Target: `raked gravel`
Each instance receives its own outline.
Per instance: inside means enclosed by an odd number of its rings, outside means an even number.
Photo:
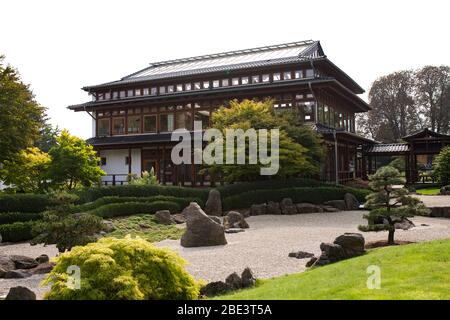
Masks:
[[[239,273],[247,266],[251,268],[258,278],[266,278],[305,271],[306,259],[289,258],[288,253],[294,251],[305,251],[320,254],[319,246],[321,242],[332,242],[336,237],[345,232],[358,232],[357,225],[368,223],[362,217],[365,211],[347,211],[335,213],[325,213],[303,214],[288,216],[284,215],[278,216],[272,215],[247,217],[250,228],[241,233],[231,234],[226,234],[228,245],[222,246],[191,248],[184,248],[179,245],[180,240],[165,240],[156,244],[161,247],[167,247],[176,251],[189,262],[188,270],[194,277],[208,281],[223,280],[226,276],[235,271]],[[439,239],[450,238],[450,219],[421,217],[414,217],[415,228],[406,231],[396,230],[396,239],[411,241],[425,241]],[[58,253],[54,246],[32,246],[28,244],[0,245],[0,254],[20,254],[35,257],[45,253],[52,257]],[[23,285],[36,292],[40,299],[45,289],[38,287],[43,276],[34,276],[30,278],[9,280],[0,279],[0,296],[5,295],[11,286]],[[387,232],[362,233],[367,241],[387,239]]]

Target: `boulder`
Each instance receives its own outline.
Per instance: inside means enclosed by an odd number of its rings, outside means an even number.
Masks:
[[[225,279],[225,283],[226,283],[230,286],[232,290],[237,290],[241,288],[242,286],[242,281],[240,276],[235,272],[231,274]]]
[[[54,263],[48,262],[46,263],[39,264],[37,267],[28,270],[32,275],[39,274],[44,274],[48,273],[52,270],[55,265]]]
[[[0,236],[0,244],[1,244],[3,239],[1,233]]]
[[[246,288],[254,286],[256,282],[256,279],[252,272],[250,268],[246,267],[248,268],[245,268],[241,275],[241,284],[242,288]]]
[[[27,270],[10,270],[5,273],[3,278],[6,279],[15,279],[26,278],[32,275],[30,274]]]
[[[215,216],[207,216],[214,221],[219,224],[222,224],[222,221],[219,217]]]
[[[450,195],[450,186],[445,186],[441,188],[440,191],[440,195]]]
[[[266,213],[270,215],[280,215],[281,213],[280,205],[278,202],[270,201],[267,204],[267,208]]]
[[[224,227],[210,218],[205,213],[197,203],[193,202],[183,210],[183,214],[186,218],[187,225],[186,230],[181,239],[181,245],[184,247],[191,247],[208,246],[223,245],[227,244],[225,236]]]
[[[113,222],[108,220],[103,220],[103,230],[107,232],[108,233],[114,231],[116,228]]]
[[[356,256],[361,255],[365,253],[364,247],[365,243],[364,237],[358,233],[345,233],[339,236],[334,240],[334,244],[340,245],[344,252],[346,258],[350,258]]]
[[[14,261],[8,256],[4,255],[0,255],[0,268],[4,269],[6,271],[13,270],[16,268],[15,265]]]
[[[299,252],[292,252],[288,254],[289,257],[293,257],[299,259],[310,258],[314,256],[314,254],[312,253],[301,251],[297,251]]]
[[[160,211],[156,211],[155,216],[154,214],[155,218],[159,224],[160,224],[168,225],[176,223],[172,220],[172,218],[169,210],[158,210]]]
[[[392,217],[393,222],[394,220],[394,225],[396,229],[408,230],[416,226],[415,225],[411,220],[410,220],[405,217]],[[384,225],[385,224],[389,224],[387,220],[383,220]]]
[[[350,193],[347,193],[344,195],[344,199],[347,211],[348,210],[358,210],[360,205],[358,200],[357,199],[354,195]]]
[[[10,257],[13,262],[14,262],[15,268],[16,269],[30,269],[36,267],[39,263],[34,259],[26,256],[18,255],[11,255]]]
[[[186,219],[184,215],[182,214],[176,214],[172,215],[172,217],[173,221],[177,224],[182,224],[186,222]]]
[[[321,205],[322,210],[325,212],[339,212],[340,210],[332,206],[325,205]]]
[[[222,216],[222,209],[221,196],[220,192],[216,189],[211,189],[209,193],[207,201],[205,206],[205,210],[206,214],[211,215],[218,216]]]
[[[0,279],[4,277],[7,272],[6,270],[1,267],[0,268]]]
[[[317,266],[321,266],[336,262],[345,259],[345,253],[343,249],[340,245],[336,244],[326,243],[321,243],[320,248],[322,252],[317,261],[312,265]]]
[[[29,289],[25,287],[19,286],[15,287],[11,287],[5,299],[8,300],[36,300],[36,296],[34,292]]]
[[[314,265],[314,264],[317,260],[318,258],[314,256],[306,263],[305,267],[306,266],[308,268]]]
[[[250,214],[251,216],[260,215],[265,215],[267,212],[267,205],[265,204],[253,204],[250,208]]]
[[[47,263],[49,262],[49,258],[48,255],[44,254],[41,255],[35,259],[39,264]]]
[[[212,282],[207,284],[200,289],[200,294],[209,297],[217,295],[226,293],[232,290],[231,286],[228,284],[222,281],[215,281],[217,282]]]
[[[297,213],[297,209],[293,202],[291,198],[285,198],[280,202],[280,206],[282,214],[289,215],[295,214]]]
[[[240,228],[244,229],[249,228],[248,224],[241,213],[235,211],[231,211],[227,213],[228,214],[224,217],[224,221],[223,223],[226,229],[236,228]]]
[[[297,205],[296,203],[297,212],[300,213],[312,213],[323,212],[323,209],[319,206],[309,203],[298,203]]]
[[[450,218],[450,207],[430,207],[431,211],[430,216],[433,217],[439,217]]]
[[[332,200],[324,203],[325,205],[333,207],[342,211],[346,210],[347,209],[346,204],[344,200]]]

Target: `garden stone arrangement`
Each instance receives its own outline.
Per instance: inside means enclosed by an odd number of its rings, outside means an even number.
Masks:
[[[211,282],[200,289],[200,294],[204,296],[209,297],[227,293],[236,290],[253,287],[256,283],[256,279],[251,269],[246,267],[240,276],[235,272],[226,277],[225,281],[219,281]]]
[[[33,275],[49,273],[55,265],[51,262],[49,262],[49,257],[46,255],[41,255],[35,259],[34,258],[18,255],[0,255],[0,278],[9,279],[27,278]]]

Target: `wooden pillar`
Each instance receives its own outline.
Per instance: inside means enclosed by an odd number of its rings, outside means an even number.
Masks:
[[[163,143],[162,150],[162,181],[164,186],[166,183],[166,171],[165,173],[166,165],[166,151],[165,146]]]
[[[407,183],[411,183],[410,171],[410,167],[409,160],[410,162],[409,155],[410,154],[406,154],[404,155],[405,159],[405,175],[406,181]]]
[[[363,152],[362,154],[362,166],[361,171],[362,179],[367,179],[366,160],[367,154],[366,156]]]
[[[128,174],[131,174],[132,172],[132,166],[131,161],[132,163],[131,152],[131,148],[128,148]]]

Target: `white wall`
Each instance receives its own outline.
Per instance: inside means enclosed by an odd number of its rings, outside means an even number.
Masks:
[[[92,136],[90,137],[96,137],[96,120],[94,119],[92,119]],[[94,118],[95,116],[95,111],[94,113]]]
[[[127,181],[128,167],[125,160],[128,155],[128,149],[119,149],[115,150],[101,150],[98,156],[106,158],[106,165],[100,167],[105,171],[107,175],[117,174],[126,175],[116,177],[116,181]],[[131,170],[133,174],[140,176],[141,172],[141,149],[132,149],[131,151],[132,163]],[[112,176],[106,176],[102,178],[102,181],[112,182]]]

